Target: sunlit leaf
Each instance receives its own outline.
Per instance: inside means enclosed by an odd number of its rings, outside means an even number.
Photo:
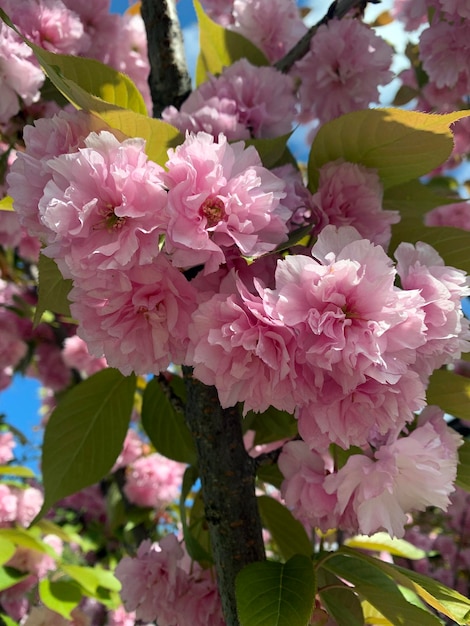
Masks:
[[[0,591],[7,589],[20,582],[29,576],[29,573],[24,573],[14,569],[14,568],[4,566],[0,568]]]
[[[309,557],[312,553],[312,544],[302,524],[294,518],[292,514],[286,507],[276,500],[268,496],[263,495],[258,497],[258,506],[263,526],[268,530],[277,546],[283,558],[287,560],[296,554],[302,554]]]
[[[236,580],[236,593],[238,613],[241,626],[306,626],[312,611],[315,595],[315,582],[312,562],[307,556],[296,555],[284,564],[267,561],[250,564],[239,573]]]
[[[67,392],[51,415],[47,424],[44,437],[42,465],[45,499],[39,518],[58,500],[97,482],[110,470],[121,450],[127,430],[133,404],[135,385],[135,376],[124,377],[118,370],[109,368],[98,372]]]
[[[74,565],[63,565],[61,569],[73,579],[79,583],[86,591],[96,596],[99,587],[113,591],[120,591],[121,587],[121,584],[111,571],[103,569],[100,567],[90,567]]]
[[[54,260],[40,253],[38,268],[39,275],[38,282],[38,299],[34,319],[35,324],[39,323],[44,312],[47,310],[67,316],[70,316],[70,311],[68,298],[68,294],[72,287],[72,280],[68,279],[64,279]]]
[[[424,175],[445,162],[450,155],[453,148],[452,134],[449,127],[455,121],[469,115],[470,111],[459,111],[443,115],[389,108],[390,109],[370,109],[348,113],[321,126],[314,140],[310,153],[308,165],[309,186],[312,191],[318,187],[319,170],[323,164],[339,159],[363,165],[377,170],[385,189],[401,184]]]
[[[354,548],[376,551],[377,552],[385,551],[392,555],[414,560],[421,559],[426,557],[426,552],[403,539],[392,538],[388,533],[382,532],[378,532],[371,536],[362,535],[358,535],[345,540],[345,545]]]
[[[0,565],[5,564],[12,557],[16,550],[16,545],[8,539],[4,537],[0,536]]]
[[[39,596],[43,604],[53,611],[61,615],[66,619],[73,620],[71,613],[78,605],[82,599],[82,592],[79,586],[72,582],[60,580],[58,581],[51,581],[46,578],[39,582],[38,591],[39,589]]]
[[[0,201],[0,210],[9,211],[13,211],[13,198],[10,196],[4,196]]]
[[[24,478],[33,478],[36,476],[34,472],[31,468],[23,466],[5,465],[0,466],[0,476],[12,476]]]
[[[428,404],[433,404],[437,405],[446,412],[456,417],[469,420],[470,418],[470,379],[448,370],[436,370],[432,375],[426,392]]]

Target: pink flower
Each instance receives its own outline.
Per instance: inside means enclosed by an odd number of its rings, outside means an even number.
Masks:
[[[29,526],[40,510],[43,504],[44,498],[43,494],[39,489],[32,487],[28,487],[25,489],[18,490],[17,516],[16,519],[19,524],[25,527]]]
[[[176,500],[180,490],[182,478],[185,468],[183,464],[171,460],[157,453],[139,458],[134,461],[127,472],[124,492],[129,501],[139,506],[161,509]]]
[[[280,202],[284,195],[284,182],[262,166],[258,153],[252,146],[245,149],[242,142],[229,145],[225,137],[220,134],[217,144],[212,136],[202,132],[195,135],[188,134],[184,143],[174,150],[169,150],[168,172],[162,176],[168,191],[168,215],[169,219],[164,248],[170,255],[174,265],[185,268],[205,263],[205,273],[215,272],[225,260],[225,251],[236,246],[244,256],[256,256],[271,251],[286,238],[288,212]]]
[[[325,532],[329,529],[337,527],[338,520],[335,510],[337,499],[335,494],[328,494],[323,487],[327,471],[327,464],[324,459],[303,441],[292,441],[285,444],[278,461],[279,468],[284,477],[281,487],[281,494],[287,506],[299,520],[306,525],[319,528]],[[328,466],[330,473],[332,469],[331,458]]]
[[[391,225],[400,221],[400,214],[396,211],[386,211],[382,208],[383,188],[377,173],[373,170],[357,164],[339,160],[325,164],[320,168],[319,187],[317,192],[313,196],[313,201],[321,212],[326,215],[329,223],[336,226],[350,225],[355,227],[362,237],[386,248],[391,238]]]
[[[135,611],[137,619],[145,621],[153,621],[158,619],[159,626],[173,626],[178,623],[179,599],[187,591],[189,584],[188,576],[178,563],[183,558],[184,553],[175,536],[167,535],[157,544],[151,544],[150,540],[145,540],[139,547],[135,558],[125,557],[121,560],[114,573],[122,585],[121,596],[127,611]]]
[[[418,29],[423,24],[427,22],[427,11],[431,3],[427,0],[396,0],[393,4],[391,12],[394,17],[403,22],[406,30],[410,31]]]
[[[265,54],[271,62],[275,62],[285,55],[308,30],[300,16],[298,8],[294,0],[233,0],[233,10],[234,24],[232,28],[257,45]]]
[[[38,100],[40,96],[39,90],[44,81],[44,75],[41,69],[34,63],[31,50],[11,29],[1,22],[0,27],[0,87],[2,95],[0,102],[0,123],[7,123],[11,117],[17,114],[20,109],[20,98],[24,103],[29,104]]]
[[[233,22],[233,0],[202,0],[201,4],[203,7],[206,14],[214,21],[226,27]]]
[[[104,131],[99,134],[92,133],[86,138],[84,147],[73,153],[59,156],[47,163],[53,177],[45,187],[39,206],[42,221],[52,234],[44,253],[56,259],[64,277],[91,276],[96,270],[128,268],[135,264],[141,265],[152,262],[159,253],[159,239],[165,225],[164,206],[166,195],[159,177],[162,168],[148,159],[144,151],[145,143],[143,139],[129,139],[119,142],[111,133]]]
[[[222,614],[221,603],[216,581],[209,570],[198,570],[196,565],[191,582],[186,593],[181,599],[179,603],[179,617],[178,626],[225,626],[225,622]]]
[[[470,7],[467,0],[438,0],[439,5],[442,11],[446,14],[446,18],[449,20],[455,20],[459,21],[460,18],[466,19],[470,19]]]
[[[111,471],[116,471],[117,469],[125,467],[133,463],[143,455],[143,443],[136,431],[132,429],[128,429],[124,442],[123,448],[116,461]]]
[[[15,521],[17,517],[18,501],[14,492],[7,484],[0,483],[0,527],[8,526]]]
[[[0,432],[0,464],[6,464],[14,458],[13,449],[16,445],[13,434],[8,431],[6,432]]]
[[[62,358],[67,367],[75,369],[84,375],[89,376],[103,369],[107,366],[106,360],[103,358],[96,358],[90,355],[87,345],[78,335],[74,335],[66,338],[64,342],[64,347],[62,351]]]
[[[470,52],[470,30],[467,19],[461,22],[452,24],[444,21],[435,21],[421,34],[419,46],[423,67],[432,82],[439,88],[454,88],[462,77],[464,81],[462,88],[465,94],[469,92],[470,82],[470,71],[468,65],[468,60]]]
[[[188,341],[187,330],[192,312],[196,307],[197,294],[189,281],[160,254],[154,264],[135,267],[121,272],[110,270],[100,271],[90,278],[78,280],[69,295],[72,314],[79,322],[78,334],[87,343],[90,353],[96,357],[105,356],[109,366],[119,368],[126,376],[133,371],[139,374],[159,373],[167,368],[171,361],[182,363]]]
[[[378,85],[387,84],[393,76],[389,70],[392,59],[392,48],[370,28],[356,19],[331,20],[327,25],[321,25],[310,43],[310,52],[294,66],[293,72],[301,79],[300,94],[302,113],[301,117],[305,121],[315,118],[325,122],[346,113],[368,107],[369,103],[378,101]]]
[[[252,65],[245,59],[241,59],[222,71],[218,77],[211,76],[194,91],[183,104],[179,112],[173,107],[167,108],[162,115],[164,119],[182,131],[204,131],[217,137],[221,131],[229,140],[240,139],[277,137],[290,132],[296,111],[296,104],[293,79],[271,67],[257,67]]]
[[[460,228],[464,230],[470,231],[470,202],[468,201],[461,202],[443,205],[435,208],[425,215],[425,224],[428,226],[440,226]]]

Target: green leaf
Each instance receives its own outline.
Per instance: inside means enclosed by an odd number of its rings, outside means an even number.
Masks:
[[[124,377],[118,370],[109,368],[98,372],[67,392],[51,415],[45,430],[42,460],[43,481],[45,490],[45,500],[38,519],[58,500],[97,482],[108,473],[121,450],[127,430],[134,400],[135,376]]]
[[[191,466],[186,469],[183,479],[180,500],[180,517],[182,525],[185,544],[188,554],[193,560],[207,564],[211,564],[213,561],[211,554],[202,546],[197,537],[198,531],[196,526],[194,534],[187,523],[186,500],[193,486],[198,479],[198,473],[195,467]]]
[[[78,606],[82,598],[82,593],[80,587],[75,583],[61,580],[57,581],[51,581],[46,578],[39,582],[39,596],[43,604],[63,617],[68,620],[72,620],[71,611]]]
[[[301,554],[309,557],[313,551],[311,542],[302,524],[294,518],[292,514],[286,507],[276,500],[268,496],[263,495],[258,497],[258,505],[263,527],[269,531],[274,541],[277,545],[283,558],[287,560],[295,554]]]
[[[314,192],[318,185],[320,167],[329,162],[338,159],[360,164],[377,170],[385,189],[401,184],[421,176],[442,164],[450,155],[453,148],[452,134],[449,128],[450,124],[466,116],[470,115],[470,111],[459,111],[443,115],[423,113],[398,109],[370,109],[348,113],[321,126],[314,140],[310,153],[308,165],[309,188]]]
[[[371,550],[377,552],[385,551],[392,555],[414,560],[422,559],[427,556],[425,551],[416,547],[412,544],[405,540],[391,537],[387,532],[378,532],[371,536],[361,535],[357,535],[345,541],[345,545],[354,548],[366,550]]]
[[[460,418],[470,420],[470,379],[448,370],[436,370],[432,375],[426,392],[428,404],[437,405],[447,413]]]
[[[8,616],[2,613],[0,613],[0,626],[18,626],[18,623],[12,619]]]
[[[321,566],[341,579],[354,585],[356,592],[362,596],[395,626],[441,626],[440,620],[430,613],[409,603],[403,595],[395,582],[380,569],[377,559],[366,560],[351,550],[347,555],[339,552],[325,559]]]
[[[0,476],[12,476],[24,478],[35,478],[35,473],[31,468],[23,466],[4,465],[0,467]]]
[[[395,186],[385,190],[383,201],[383,208],[389,210],[398,210],[403,217],[410,217],[422,220],[426,213],[439,206],[461,202],[462,198],[450,198],[437,193],[432,186],[424,184],[417,180],[413,180],[403,184]],[[407,240],[405,235],[404,240]]]
[[[27,578],[31,574],[20,572],[14,568],[8,567],[0,567],[0,591],[7,589]]]
[[[98,116],[111,127],[120,131],[129,137],[140,137],[146,139],[146,145],[145,150],[148,157],[159,165],[164,166],[168,160],[168,156],[167,152],[169,148],[174,148],[184,141],[184,136],[173,126],[161,120],[150,118],[147,116],[130,111],[118,110],[112,110],[98,113]]]
[[[402,241],[413,243],[420,241],[424,242],[435,248],[448,266],[456,267],[470,274],[470,255],[467,254],[470,247],[470,233],[461,229],[448,227],[430,227],[424,226],[422,221],[418,218],[404,218],[393,227],[393,234],[390,246],[391,251]]]
[[[184,415],[175,408],[166,394],[157,378],[153,378],[147,385],[144,392],[141,412],[142,426],[158,452],[171,459],[184,463],[195,464],[197,460],[195,448],[191,434],[185,422]]]
[[[267,465],[261,465],[258,467],[257,474],[258,479],[269,484],[274,486],[280,488],[283,481],[284,477],[280,471],[277,464],[271,464]]]
[[[287,142],[292,134],[292,132],[282,136],[274,138],[252,139],[245,141],[245,147],[254,146],[258,153],[264,166],[269,169],[270,169],[277,165],[284,155],[287,147]]]
[[[99,567],[90,567],[75,565],[63,565],[61,569],[73,579],[77,582],[90,594],[98,597],[99,587],[112,591],[120,592],[121,584],[111,571],[103,569]]]
[[[319,569],[318,574],[318,591],[322,604],[328,612],[331,617],[339,624],[343,624],[349,626],[364,626],[364,617],[362,607],[357,595],[353,588],[347,586],[339,579],[331,573],[323,569]]]
[[[0,210],[9,211],[13,211],[13,198],[10,196],[4,196],[0,201]]]
[[[129,109],[142,114],[148,113],[142,95],[129,77],[96,60],[79,57],[52,53],[25,39],[14,26],[4,12],[0,8],[0,16],[10,27],[14,29],[27,45],[31,48],[44,71],[55,86],[68,100],[78,108],[88,111],[103,111],[120,108]]]
[[[219,74],[224,67],[228,67],[241,58],[245,58],[252,64],[258,66],[269,65],[269,62],[263,53],[250,41],[238,33],[225,29],[211,20],[204,12],[199,1],[194,0],[194,5],[198,20],[200,36],[200,53],[197,61],[196,74],[196,81],[198,85],[206,80],[209,73],[213,75]]]
[[[441,583],[428,577],[410,570],[394,565],[385,562],[362,553],[356,553],[353,560],[363,562],[379,569],[402,586],[414,592],[420,598],[437,611],[461,625],[466,625],[470,623],[470,599],[466,598],[458,592],[449,588]],[[349,553],[349,548],[342,548],[341,550]]]
[[[284,564],[266,561],[248,565],[238,575],[236,581],[236,595],[238,612],[241,626],[306,626],[309,621],[315,599],[315,582],[312,562],[308,557],[301,555],[296,555]]]
[[[40,321],[43,314],[47,310],[70,317],[70,311],[68,298],[68,294],[72,287],[72,280],[63,278],[54,260],[40,253],[38,268],[39,275],[38,282],[38,302],[36,308],[34,319],[34,324],[37,325]]]
[[[14,528],[6,528],[0,529],[0,538],[8,540],[17,546],[19,546],[45,554],[49,555],[53,558],[57,558],[58,556],[54,549],[48,544],[44,542],[37,536],[39,534],[33,529],[26,529],[19,527]]]
[[[16,551],[16,547],[13,542],[8,539],[4,537],[0,536],[0,565],[2,565],[9,561]]]
[[[297,424],[297,420],[290,414],[270,406],[267,411],[260,413],[254,413],[249,411],[245,419],[249,424],[249,429],[256,432],[254,444],[257,445],[295,437],[298,433]]]
[[[457,472],[456,485],[460,487],[466,491],[470,493],[470,440],[465,440],[462,446],[458,449],[459,459],[459,463],[457,467]]]

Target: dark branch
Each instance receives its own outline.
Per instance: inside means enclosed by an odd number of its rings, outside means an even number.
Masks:
[[[309,52],[310,46],[310,42],[320,26],[326,24],[333,19],[341,19],[352,10],[356,9],[362,12],[367,4],[367,0],[335,0],[330,6],[325,16],[316,24],[312,26],[304,36],[285,56],[273,65],[280,71],[286,73],[291,69],[295,62],[301,59]],[[368,0],[377,5],[381,0]]]
[[[191,79],[187,68],[184,50],[182,33],[176,11],[174,0],[142,0],[141,12],[146,28],[148,44],[148,52],[151,69],[149,80],[150,89],[153,102],[153,116],[158,118],[166,106],[173,105],[178,108],[191,92]]]

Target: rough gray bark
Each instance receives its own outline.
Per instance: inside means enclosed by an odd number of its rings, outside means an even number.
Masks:
[[[239,626],[235,594],[235,579],[240,570],[248,564],[265,559],[264,545],[260,520],[255,493],[255,461],[246,453],[242,434],[241,419],[237,408],[221,409],[216,388],[206,386],[192,377],[191,368],[183,367],[187,393],[186,420],[191,431],[196,445],[203,498],[225,621],[228,626]]]
[[[146,27],[148,46],[148,54],[151,68],[149,83],[153,104],[153,116],[159,118],[165,106],[172,105],[178,108],[191,92],[191,79],[187,68],[184,50],[182,33],[176,11],[174,0],[142,0],[141,12]]]

